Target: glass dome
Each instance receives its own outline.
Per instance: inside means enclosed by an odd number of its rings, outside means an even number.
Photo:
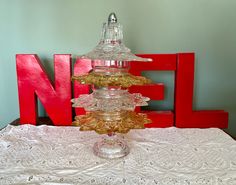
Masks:
[[[111,13],[108,19],[108,23],[104,23],[103,26],[102,30],[101,39],[98,45],[90,52],[84,55],[80,56],[80,58],[95,60],[112,61],[139,61],[148,62],[152,61],[152,59],[139,57],[133,54],[130,49],[125,46],[123,42],[123,32],[122,25],[117,22],[117,19],[115,13]]]

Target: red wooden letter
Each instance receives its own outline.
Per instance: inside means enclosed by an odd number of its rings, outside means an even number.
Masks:
[[[194,65],[194,53],[184,53],[182,54],[177,54],[177,67],[175,81],[176,79],[175,86],[175,123],[176,127],[185,127],[204,128],[211,127],[226,128],[228,124],[228,113],[222,110],[208,110],[194,111],[192,110],[193,100]]]
[[[141,75],[142,71],[146,71],[161,70],[175,71],[176,69],[176,54],[143,54],[138,56],[147,58],[151,58],[154,60],[151,62],[131,62],[131,66],[130,71],[133,75]],[[172,111],[145,111],[145,112],[152,121],[152,123],[150,124],[145,125],[145,127],[169,127],[174,125],[174,115]],[[160,100],[164,99],[164,84],[162,83],[156,83],[158,84],[154,84],[143,86],[133,86],[130,88],[130,92],[138,92],[145,96],[149,97],[152,100]]]
[[[29,54],[17,54],[16,57],[16,63],[18,83],[19,98],[20,110],[20,123],[22,124],[27,123],[32,124],[36,124],[37,120],[37,103],[36,94],[41,101],[48,115],[51,119],[55,125],[71,125],[72,121],[71,95],[71,55],[54,55],[55,82],[53,86],[38,58],[37,55]]]

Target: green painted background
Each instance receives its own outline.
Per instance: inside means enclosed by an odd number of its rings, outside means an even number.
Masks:
[[[37,53],[45,65],[48,72],[53,73],[52,60],[53,54],[70,53],[74,55],[88,52],[96,45],[100,37],[101,25],[106,20],[109,13],[113,11],[118,15],[118,19],[124,25],[124,36],[125,44],[132,49],[133,53],[173,53],[194,51],[196,55],[195,87],[194,104],[194,109],[223,109],[230,112],[228,131],[236,137],[236,84],[235,80],[236,74],[236,0],[0,0],[0,113],[0,126],[3,127],[8,123],[19,117],[15,62],[15,53]],[[171,85],[172,85],[173,74],[169,73],[155,73],[151,72],[145,74],[156,81],[162,81],[167,83],[167,100],[156,103],[151,103],[152,106],[165,109],[172,108],[173,97]]]

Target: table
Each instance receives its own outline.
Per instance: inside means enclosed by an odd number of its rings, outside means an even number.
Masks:
[[[101,159],[93,155],[92,150],[92,145],[102,136],[92,132],[81,132],[78,127],[64,127],[48,126],[44,125],[40,126],[27,125],[15,126],[9,125],[0,132],[0,184],[4,185],[13,184],[68,185],[76,184],[97,185],[130,185],[134,184],[157,185],[236,185],[236,141],[221,130],[216,128],[204,129],[181,129],[173,127],[167,128],[156,128],[140,130],[133,130],[124,136],[131,148],[130,154],[124,158],[112,160]]]

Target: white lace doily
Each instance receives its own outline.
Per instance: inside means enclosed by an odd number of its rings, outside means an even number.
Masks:
[[[130,154],[124,158],[112,160],[101,159],[95,156],[92,151],[92,146],[101,136],[93,132],[80,132],[78,127],[30,126],[32,125],[14,126],[8,126],[0,132],[0,185],[14,184],[21,185],[25,184],[56,185],[70,185],[74,184],[97,185],[173,185],[236,185],[236,142],[225,133],[219,129],[194,129],[160,128],[130,131],[125,137],[131,149]]]

